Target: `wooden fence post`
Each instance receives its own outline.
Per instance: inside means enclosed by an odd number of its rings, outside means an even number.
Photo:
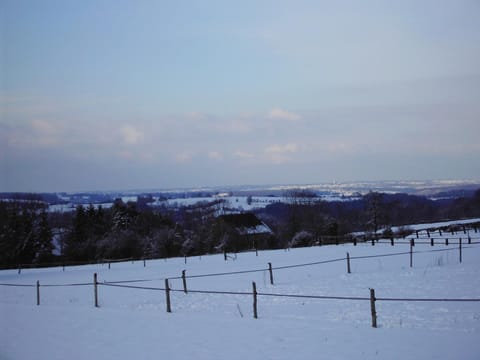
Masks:
[[[40,304],[40,284],[38,280],[37,281],[36,285],[37,299],[37,306],[41,305]]]
[[[462,238],[459,238],[459,262],[462,263]]]
[[[434,238],[432,237],[430,241],[431,246],[434,246]]]
[[[448,246],[449,245],[449,241],[447,237],[445,240],[445,245]]]
[[[165,284],[166,302],[166,311],[169,313],[171,313],[171,309],[170,294],[169,282],[168,279],[165,279]]]
[[[254,282],[252,282],[253,301],[253,315],[256,320],[258,318],[257,307],[257,296],[256,283]]]
[[[351,273],[350,260],[350,256],[348,252],[347,253],[347,273],[349,274]]]
[[[143,258],[143,266],[146,267],[146,260],[147,259]]]
[[[274,285],[273,274],[272,264],[270,262],[268,263],[269,267],[270,280],[270,284],[273,285]]]
[[[413,267],[413,250],[414,242],[412,238],[410,241],[410,267]]]
[[[94,280],[93,278],[94,284],[94,303],[95,307],[99,308],[98,299],[98,288],[97,273],[94,273]]]
[[[373,328],[377,328],[377,317],[375,303],[376,300],[375,295],[375,291],[374,289],[370,289],[370,300],[371,310],[372,322],[372,326]]]
[[[394,246],[394,237],[391,237],[390,241],[391,239],[391,246]]]
[[[182,270],[182,279],[183,283],[184,293],[185,293],[189,292],[187,290],[186,275],[185,274],[186,270]]]

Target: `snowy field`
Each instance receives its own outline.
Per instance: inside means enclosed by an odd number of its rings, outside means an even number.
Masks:
[[[225,202],[222,207],[230,209],[235,209],[239,211],[250,211],[263,208],[274,203],[288,203],[290,200],[283,196],[252,196],[250,201],[248,201],[249,196],[208,196],[206,197],[196,197],[172,198],[167,200],[161,199],[157,197],[153,197],[154,201],[148,204],[152,207],[157,207],[164,206],[172,208],[178,208],[184,206],[192,206],[201,203],[210,203],[216,200],[224,200]],[[315,199],[319,201],[348,201],[357,200],[359,197],[347,196],[340,194],[332,194],[330,195],[320,195]],[[61,204],[49,205],[48,212],[68,212],[75,211],[78,204],[70,202],[71,203]],[[105,209],[113,207],[113,202],[105,203],[93,203],[94,209],[100,206]],[[122,201],[126,203],[130,201],[137,202],[137,196],[121,196]],[[90,203],[84,203],[83,206],[88,207]]]
[[[435,246],[431,246],[424,230],[416,241],[411,268],[408,239],[391,246],[388,239],[374,245],[368,244],[315,247],[299,249],[242,253],[225,261],[222,255],[194,257],[162,260],[142,261],[106,264],[61,268],[14,270],[0,271],[0,283],[32,286],[0,286],[0,360],[27,359],[280,359],[480,359],[480,301],[411,301],[415,299],[480,299],[480,234],[472,231],[468,234],[434,233]],[[371,327],[370,288],[375,289],[378,328]],[[165,277],[170,279],[171,295],[171,313],[166,313]],[[258,290],[258,319],[253,318],[252,281]],[[261,295],[266,293],[335,297],[343,299],[306,298]],[[98,273],[98,290],[99,308],[94,307],[93,273]],[[188,294],[183,293],[182,270],[186,270]],[[40,282],[40,306],[36,305],[36,280]],[[347,273],[346,252],[351,256],[351,274]],[[202,290],[246,294],[195,293]],[[274,285],[270,284],[269,261],[273,268]],[[200,276],[229,272],[243,272],[218,276]],[[460,264],[459,237],[462,237],[462,260]],[[129,280],[135,282],[109,283]],[[466,242],[469,234],[472,244]],[[444,245],[448,236],[449,246]],[[124,286],[151,288],[142,289]]]

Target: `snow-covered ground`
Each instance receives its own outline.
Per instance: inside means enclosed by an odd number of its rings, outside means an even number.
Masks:
[[[427,223],[411,225],[407,226],[409,229],[417,231],[418,230],[436,229],[437,228],[447,227],[451,225],[465,225],[477,223],[480,223],[480,218],[471,218],[473,219],[456,220],[431,223]],[[391,228],[394,232],[399,230],[403,227],[401,226],[397,227],[393,227]]]
[[[431,301],[427,302],[381,300],[386,298],[435,299],[480,299],[480,243],[480,233],[472,232],[470,246],[464,239],[460,264],[458,239],[464,233],[448,234],[450,246],[440,245],[442,238],[436,233],[436,245],[418,244],[414,247],[413,268],[409,266],[409,246],[405,244],[391,245],[387,242],[373,246],[366,244],[316,247],[300,249],[241,253],[233,260],[224,261],[223,254],[188,258],[186,264],[183,258],[147,261],[145,268],[142,261],[98,265],[58,268],[0,271],[0,283],[31,285],[40,282],[41,306],[36,306],[36,287],[0,286],[0,359],[243,359],[480,359],[480,302]],[[164,278],[170,278],[170,286],[176,290],[183,290],[181,272],[185,268],[187,276],[254,270],[258,271],[230,275],[186,278],[188,289],[249,293],[244,295],[171,292],[172,313],[167,313],[164,290]],[[348,297],[363,298],[367,300],[342,300],[258,295],[258,319],[253,319],[252,281],[256,281],[258,293]],[[378,328],[371,328],[370,288],[375,288]],[[126,280],[148,280],[118,285],[154,288],[150,290],[108,286],[101,283]],[[99,309],[94,307],[93,275],[96,271],[98,278]],[[351,256],[351,274],[347,274],[346,252]],[[270,284],[268,262],[273,266],[274,285]],[[83,284],[87,285],[47,287],[43,285]],[[306,266],[279,268],[298,264],[311,264]],[[364,258],[357,258],[371,255],[392,255]],[[318,264],[333,259],[341,260]]]
[[[281,202],[286,202],[286,199],[283,197],[253,196],[249,202],[247,196],[224,196],[220,197],[209,197],[187,198],[176,198],[167,200],[166,204],[171,207],[190,206],[202,202],[211,202],[215,200],[221,199],[225,201],[224,206],[228,208],[232,208],[245,211],[250,211],[254,209],[263,208],[270,204]],[[160,200],[152,204],[153,206],[161,204]]]
[[[275,203],[288,203],[289,199],[283,196],[251,196],[249,202],[249,196],[232,196],[228,195],[222,196],[215,196],[195,197],[182,197],[166,199],[157,197],[153,197],[153,202],[148,204],[153,207],[164,206],[175,208],[186,206],[191,206],[202,202],[209,203],[220,199],[225,201],[223,207],[240,211],[251,211],[255,209],[259,209]],[[329,195],[320,195],[315,199],[318,201],[350,201],[358,199],[358,197],[348,196],[344,196],[340,193],[336,194],[333,193]],[[69,212],[74,211],[79,204],[70,202],[65,204],[61,204],[49,205],[48,212]],[[100,206],[105,209],[113,207],[113,202],[108,202],[104,203],[94,203],[92,204],[96,209]],[[122,196],[122,201],[126,202],[130,201],[137,202],[137,196]],[[86,203],[82,205],[88,207],[90,203]]]

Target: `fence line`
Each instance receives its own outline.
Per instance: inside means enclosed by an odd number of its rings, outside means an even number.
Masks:
[[[321,299],[326,300],[346,300],[359,301],[370,300],[370,297],[341,296],[323,295],[292,294],[257,292],[257,295],[262,296],[296,298]],[[400,298],[376,297],[376,300],[381,301],[412,302],[480,302],[480,298]],[[112,282],[97,282],[97,285],[111,287],[141,290],[160,291],[166,291],[166,287],[152,287],[128,285],[123,285]],[[251,295],[251,292],[241,291],[200,290],[188,290],[188,293],[209,294],[232,295]],[[42,287],[65,286],[75,286],[79,285],[84,286],[88,285],[91,286],[96,284],[92,282],[90,283],[54,285],[41,284],[8,284],[0,283],[1,286],[22,287]],[[174,292],[184,292],[184,289],[176,289],[170,288],[167,290]]]
[[[343,261],[347,259],[344,256],[343,258],[339,258],[327,260],[320,261],[316,262],[304,263],[300,264],[290,265],[275,267],[271,268],[274,270],[280,270],[293,268],[300,267],[317,265]]]
[[[57,284],[43,284],[40,286],[45,287],[64,287],[83,286],[88,286],[94,284],[91,282],[85,282],[83,283],[77,283]],[[20,284],[4,283],[0,283],[0,286],[22,287],[34,287],[37,285],[27,284]]]
[[[374,258],[378,258],[414,254],[431,253],[449,251],[457,251],[460,249],[456,247],[448,247],[450,248],[423,250],[420,250],[392,253],[372,255],[353,256],[347,255],[346,257],[338,258],[306,263],[273,267],[269,262],[270,267],[250,270],[244,270],[228,272],[210,273],[205,274],[187,275],[182,272],[182,276],[168,277],[169,280],[189,279],[207,277],[222,276],[235,275],[259,272],[288,269],[300,267],[319,265],[350,260],[354,260]],[[164,278],[142,279],[127,280],[111,281],[107,283],[111,284],[121,284],[145,282],[164,280]],[[81,286],[85,286],[92,285],[91,281],[82,283],[58,284],[50,284],[40,285],[44,287]],[[37,285],[23,284],[0,283],[0,286],[18,286],[33,287]],[[462,245],[461,249],[473,248],[473,246],[464,245],[461,242],[457,243],[450,243],[450,245]],[[468,245],[473,245],[480,244],[480,242],[473,242]],[[415,244],[419,244],[417,241]]]
[[[188,290],[188,293],[222,295],[249,296],[253,296],[253,317],[258,319],[257,300],[257,296],[270,297],[293,298],[305,299],[347,301],[370,301],[372,321],[372,327],[377,328],[377,314],[375,305],[376,301],[401,302],[480,302],[480,298],[407,298],[385,297],[375,297],[375,289],[370,289],[370,297],[299,294],[272,293],[266,292],[258,292],[254,281],[252,284],[252,292],[244,291],[195,290]],[[171,303],[170,292],[183,292],[187,294],[185,270],[184,270],[181,277],[175,277],[169,279],[183,279],[184,290],[170,288],[168,278],[165,279],[165,287],[152,287],[129,285],[126,283],[151,281],[153,280],[130,280],[107,282],[98,282],[96,272],[93,277],[93,282],[81,283],[57,284],[47,284],[41,285],[39,281],[34,284],[16,284],[0,283],[0,286],[21,287],[36,287],[36,305],[40,306],[40,287],[49,287],[94,286],[94,307],[99,308],[98,290],[98,286],[104,286],[137,290],[158,291],[165,291],[166,297],[166,312],[171,313]],[[383,257],[404,255],[409,254],[412,256],[413,240],[410,240],[410,252],[402,252],[385,254],[350,257],[348,253],[346,258],[340,258],[308,263],[277,267],[273,268],[270,262],[268,269],[262,269],[239,271],[224,273],[207,274],[188,276],[190,278],[250,273],[269,270],[271,282],[273,286],[273,278],[272,269],[278,270],[336,262],[348,260],[348,273],[350,273],[350,259],[365,259]],[[456,250],[456,248],[448,248],[446,249],[441,249],[417,251],[414,253],[429,253],[441,251],[449,251]],[[460,259],[461,263],[461,257],[462,243],[459,239]],[[472,246],[465,246],[465,248],[472,248]]]
[[[471,240],[480,240],[480,237],[474,235],[473,238],[471,234],[477,234],[478,229],[474,227],[466,228],[465,227],[461,230],[451,231],[444,230],[440,232],[437,230],[430,231],[425,229],[421,230],[413,231],[413,233],[402,237],[396,237],[396,244],[408,244],[407,240],[410,237],[416,240],[431,240],[436,232],[441,237],[445,238],[447,234],[452,234],[451,240],[461,239],[463,238],[457,234],[460,233],[467,235],[463,239],[469,239],[469,244],[474,242]],[[153,260],[155,259],[146,257],[138,258],[131,258],[113,259],[109,259],[105,258],[96,260],[86,261],[63,261],[41,264],[18,264],[17,267],[8,267],[11,269],[18,268],[19,274],[22,269],[57,267],[74,266],[103,264],[107,264],[110,269],[110,263],[117,263],[131,261],[143,261],[145,267],[145,260]],[[355,245],[359,243],[366,245],[372,241],[372,245],[387,242],[389,238],[388,237],[384,237],[380,234],[372,234],[371,236],[363,235],[326,236],[320,236],[320,239],[335,240],[334,242],[322,243],[320,245],[336,245],[353,243]],[[427,236],[423,236],[417,235],[421,232],[427,232]],[[429,242],[415,242],[418,244],[428,244]],[[265,270],[256,270],[260,272]]]
[[[40,285],[43,287],[68,287],[81,286],[85,286],[92,285],[92,283],[90,282],[87,282],[83,283],[79,283],[61,284],[50,284]]]
[[[258,296],[271,297],[294,298],[306,299],[323,300],[350,301],[369,301],[371,309],[372,327],[377,328],[377,320],[376,301],[405,302],[480,302],[480,298],[391,298],[375,297],[375,289],[370,289],[370,297],[348,296],[315,295],[299,294],[266,293],[257,291],[256,283],[252,281],[252,292],[219,291],[211,290],[191,290],[188,292],[203,294],[227,295],[246,296],[253,296],[253,318],[258,319]],[[171,313],[171,305],[170,292],[184,292],[184,290],[169,288],[168,279],[165,279],[165,288],[153,288],[114,284],[104,283],[99,283],[104,286],[111,286],[147,290],[165,291],[166,295],[166,312]],[[95,291],[95,306],[98,307],[97,293]]]
[[[376,300],[381,301],[403,302],[480,302],[480,298],[376,298]]]
[[[205,274],[191,275],[187,275],[184,277],[189,278],[193,278],[208,277],[217,276],[234,275],[250,273],[267,271],[269,269],[267,268],[261,268],[263,269],[246,270],[227,272],[213,273]],[[183,277],[181,276],[177,277],[170,277],[170,279],[180,279]]]
[[[370,297],[346,296],[317,295],[299,294],[266,293],[262,292],[257,292],[257,296],[296,298],[316,299],[323,300],[338,300],[365,301],[370,300]],[[387,301],[410,302],[480,302],[480,298],[400,298],[376,297],[376,301]],[[239,291],[228,291],[206,290],[189,290],[188,293],[208,294],[229,295],[246,295],[250,296],[253,292]],[[99,282],[98,285],[132,289],[162,291],[166,291],[166,288],[156,287],[145,287],[113,284],[108,282]],[[183,289],[177,289],[169,288],[169,291],[176,292],[184,292]]]
[[[172,280],[189,279],[206,277],[223,276],[234,275],[250,273],[270,271],[273,270],[281,270],[301,267],[318,265],[343,261],[347,260],[347,256],[346,257],[338,258],[313,262],[281,266],[249,270],[244,270],[228,272],[213,273],[190,275],[182,274],[182,276],[168,277]],[[352,260],[395,256],[406,255],[410,254],[410,252],[400,252],[396,253],[392,253],[375,255],[355,256],[349,256]],[[140,279],[136,280],[114,281],[109,283],[114,284],[130,283],[141,282],[156,281],[164,279],[157,278],[153,279]],[[458,248],[452,248],[444,249],[420,250],[411,252],[414,254],[449,251],[458,251]],[[463,248],[472,248],[468,246],[463,246]],[[480,242],[476,243],[470,243],[473,244],[480,244]],[[450,243],[451,245],[455,245],[455,243]]]

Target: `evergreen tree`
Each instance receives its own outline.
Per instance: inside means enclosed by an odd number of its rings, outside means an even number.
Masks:
[[[7,266],[18,265],[17,233],[17,228],[18,220],[16,219],[18,215],[17,210],[12,208],[11,203],[4,202],[0,202],[0,265]]]
[[[18,257],[18,264],[28,264],[32,263],[35,257],[35,248],[34,227],[33,212],[24,209],[20,216],[15,216],[15,224],[14,224],[17,242],[16,249],[16,253]]]
[[[83,206],[79,205],[76,209],[75,215],[72,222],[72,228],[66,239],[65,244],[65,254],[68,259],[73,260],[88,260],[88,254],[86,253],[87,231],[87,218],[85,210]]]
[[[371,191],[366,195],[364,197],[365,200],[367,209],[366,208],[367,221],[374,233],[375,237],[381,225],[383,225],[384,210],[383,201],[383,194],[376,192]]]
[[[48,217],[46,212],[44,209],[40,214],[39,219],[35,245],[36,255],[36,262],[41,263],[52,261],[53,257],[52,252],[54,248],[52,242],[52,232],[48,221]]]

